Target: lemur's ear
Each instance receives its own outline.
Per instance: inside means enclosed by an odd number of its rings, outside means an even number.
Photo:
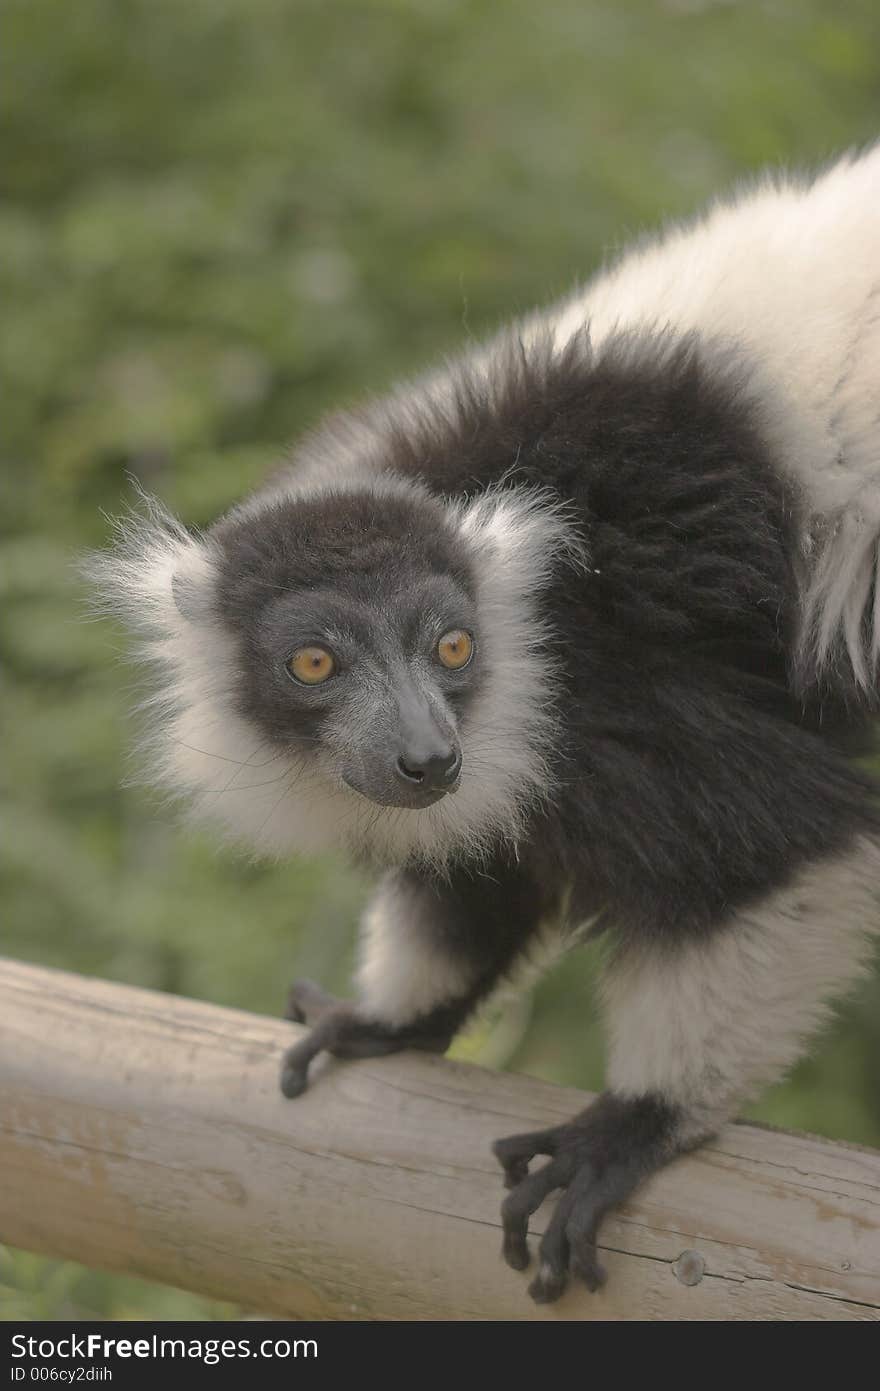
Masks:
[[[579,533],[570,510],[548,490],[503,484],[489,489],[465,502],[454,502],[449,506],[452,523],[473,548],[509,571],[509,581],[516,590],[516,577],[525,577],[526,584],[541,584],[553,573],[566,566],[581,571],[589,570],[587,540]]]
[[[189,623],[198,626],[211,621],[212,613],[213,587],[209,574],[194,571],[191,566],[177,571],[171,576],[171,592],[178,612]]]
[[[190,532],[153,498],[141,496],[141,507],[116,520],[113,547],[88,557],[83,568],[97,596],[97,605],[102,611],[116,615],[146,637],[167,639],[182,631],[181,623],[203,625],[211,621],[215,590],[215,564],[210,542]]]

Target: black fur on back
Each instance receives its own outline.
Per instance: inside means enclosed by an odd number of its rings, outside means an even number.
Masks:
[[[493,484],[539,485],[567,504],[589,555],[589,570],[576,581],[568,574],[549,592],[544,605],[562,664],[564,733],[555,752],[553,808],[534,825],[534,839],[575,887],[574,914],[607,908],[623,930],[657,933],[706,930],[740,904],[759,899],[810,859],[844,849],[859,831],[877,827],[873,783],[847,763],[842,747],[864,728],[841,701],[806,704],[791,692],[790,655],[798,617],[799,497],[777,468],[765,440],[746,365],[715,345],[664,335],[620,336],[594,354],[585,331],[558,352],[545,337],[526,347],[514,338],[496,344],[489,371],[461,370],[451,397],[436,398],[389,430],[386,467],[446,495],[474,494]]]
[[[585,331],[558,352],[546,336],[527,347],[509,338],[496,348],[489,373],[462,370],[450,402],[428,406],[423,415],[391,430],[387,467],[447,494],[471,493],[498,481],[544,486],[575,506],[577,522],[587,541],[595,580],[589,590],[618,630],[679,643],[754,643],[766,654],[783,655],[797,600],[795,579],[797,495],[779,476],[762,438],[745,368],[728,352],[703,348],[695,337],[674,339],[666,335],[621,335],[594,355]]]

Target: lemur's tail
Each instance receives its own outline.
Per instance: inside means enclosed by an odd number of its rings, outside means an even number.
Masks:
[[[844,693],[860,705],[880,703],[880,497],[863,496],[817,527],[810,538],[803,592],[801,628],[797,646],[795,668],[797,684],[802,693],[829,688]]]

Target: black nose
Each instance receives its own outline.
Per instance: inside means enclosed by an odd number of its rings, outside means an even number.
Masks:
[[[425,755],[419,755],[414,752],[406,752],[397,760],[397,771],[400,777],[409,784],[418,786],[426,791],[439,791],[448,789],[455,781],[461,768],[461,755],[458,749],[447,748]]]

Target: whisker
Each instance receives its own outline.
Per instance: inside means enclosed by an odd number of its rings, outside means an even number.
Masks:
[[[174,738],[173,742],[179,746],[200,755],[228,763],[235,764],[240,768],[250,766],[258,768],[268,766],[277,761],[285,755],[279,752],[275,757],[256,764],[251,763],[252,756],[246,760],[239,760],[200,748],[178,738]],[[258,748],[265,746],[265,741],[258,746]]]
[[[287,769],[274,778],[255,783],[234,785],[230,782],[220,789],[215,789],[211,795],[217,796],[224,795],[230,792],[241,792],[254,790],[278,784],[286,778],[292,770]]]
[[[262,837],[275,814],[290,792],[296,779],[296,770],[292,770],[288,785],[284,787],[281,794],[274,804],[258,831],[258,836]]]

